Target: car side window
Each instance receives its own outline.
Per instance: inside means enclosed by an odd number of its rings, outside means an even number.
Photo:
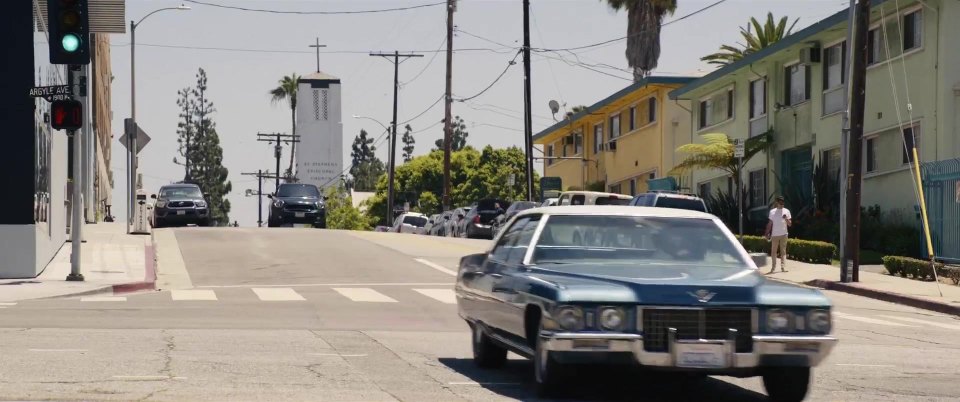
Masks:
[[[579,195],[575,195],[573,196],[570,204],[573,205],[584,205],[585,203],[586,198],[584,195],[580,194]]]
[[[568,205],[570,204],[570,200],[569,196],[565,195],[558,200],[557,205],[562,205],[560,206]]]
[[[530,219],[527,217],[523,217],[508,228],[500,238],[491,253],[491,258],[502,262],[506,262],[508,257],[518,238],[518,234]]]
[[[516,235],[517,239],[515,243],[511,248],[506,260],[507,263],[512,264],[521,264],[530,244],[533,240],[534,234],[540,222],[540,216],[536,215],[537,216],[524,217],[525,221]]]

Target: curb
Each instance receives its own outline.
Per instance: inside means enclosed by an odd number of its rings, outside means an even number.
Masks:
[[[865,297],[937,312],[958,316],[960,316],[960,306],[947,303],[930,300],[923,298],[895,293],[882,291],[871,289],[856,285],[820,279],[816,279],[806,282],[805,284],[823,289],[839,291]]]
[[[146,290],[154,290],[157,277],[156,272],[156,259],[155,248],[152,244],[145,246],[145,276],[144,281],[121,284],[112,285],[112,290],[115,294],[132,292]]]

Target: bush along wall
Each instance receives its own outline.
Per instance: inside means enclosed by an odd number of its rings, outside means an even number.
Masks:
[[[818,264],[830,264],[837,251],[837,247],[830,243],[819,241],[812,241],[796,239],[788,239],[787,250],[787,257],[792,260]],[[746,249],[751,252],[760,252],[769,253],[771,250],[771,244],[766,238],[758,236],[743,236],[743,244]]]
[[[884,256],[883,263],[885,268],[890,275],[899,276],[906,278],[908,277],[919,280],[934,280],[934,275],[929,261],[897,256]],[[960,284],[960,269],[953,267],[947,267],[940,263],[935,263],[937,275],[949,278],[955,285]]]

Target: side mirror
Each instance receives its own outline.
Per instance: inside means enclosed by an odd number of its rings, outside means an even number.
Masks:
[[[329,196],[326,196],[326,195],[321,198],[325,201],[329,199]]]
[[[462,219],[466,216],[462,214],[458,214],[458,218],[461,219]]]
[[[269,199],[273,199],[274,197],[274,195],[272,194],[267,194],[267,196]]]
[[[157,195],[156,194],[152,194],[151,197],[153,199],[157,199]]]
[[[473,272],[480,271],[487,258],[487,254],[483,253],[479,253],[477,254],[473,254],[462,257],[460,262],[460,266],[462,269],[465,268],[467,272]]]

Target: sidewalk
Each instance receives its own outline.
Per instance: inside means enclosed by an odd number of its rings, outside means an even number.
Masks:
[[[939,295],[936,282],[921,281],[867,271],[861,268],[858,283],[844,283],[840,282],[840,268],[830,265],[819,265],[787,260],[787,272],[776,272],[766,276],[771,279],[803,284],[820,288],[838,291],[933,311],[960,316],[960,286],[944,283],[939,284],[944,296]],[[768,274],[772,263],[768,256],[766,265],[760,268],[761,273]]]
[[[88,242],[81,244],[81,272],[86,280],[82,282],[69,282],[65,280],[71,269],[70,259],[72,245],[69,241],[64,244],[42,273],[37,278],[0,280],[0,302],[82,295],[119,293],[147,289],[153,289],[156,276],[154,254],[151,237],[147,235],[127,235],[124,222],[102,223],[84,225],[84,236]]]

